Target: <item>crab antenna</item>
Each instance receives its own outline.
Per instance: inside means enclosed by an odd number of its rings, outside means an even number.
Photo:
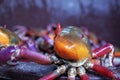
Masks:
[[[59,24],[58,22],[57,27],[55,31],[55,38],[57,36],[61,29],[60,22]]]

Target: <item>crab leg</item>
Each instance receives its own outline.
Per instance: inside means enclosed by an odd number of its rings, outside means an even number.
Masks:
[[[37,49],[35,43],[32,39],[29,39],[26,43],[28,48],[33,51],[37,51]]]
[[[94,50],[93,51],[92,56],[94,59],[104,56],[106,54],[108,54],[109,58],[109,66],[113,66],[113,59],[114,55],[113,57],[114,49],[114,48],[112,44],[107,44],[103,46]]]
[[[19,37],[21,40],[25,41],[29,39],[27,36],[24,35],[27,34],[28,30],[26,27],[17,25],[18,26],[13,27],[16,29],[18,29],[13,33],[16,33]]]
[[[43,35],[45,36],[42,36],[46,43],[47,43],[52,46],[53,46],[53,42],[48,35]]]
[[[92,56],[93,58],[97,58],[105,55],[106,54],[107,54],[113,50],[114,48],[112,44],[107,44],[103,46],[94,50],[93,51]]]
[[[68,71],[68,79],[66,80],[75,80],[76,72],[76,68],[70,68]]]
[[[8,61],[9,60],[14,60],[16,58],[20,58],[27,59],[27,60],[35,62],[41,64],[51,64],[53,61],[51,57],[43,55],[43,54],[38,52],[29,50],[30,49],[24,48],[25,47],[20,48],[16,46],[10,46],[6,48],[1,50],[0,53],[0,64],[2,64]]]
[[[86,68],[89,68],[102,75],[106,77],[111,78],[114,80],[120,80],[117,76],[117,74],[113,72],[110,70],[109,70],[106,68],[97,64],[93,64],[89,62],[86,64]]]
[[[85,71],[85,69],[81,66],[76,70],[79,72],[77,72],[80,77],[80,80],[89,80],[89,78]]]
[[[56,70],[43,77],[38,80],[53,80],[62,74],[66,71],[66,66],[64,65],[61,66],[56,69],[58,70]]]
[[[11,59],[11,56],[16,52],[15,47],[11,46],[10,46],[6,48],[1,50],[0,53],[0,64],[2,64],[6,62]]]
[[[51,64],[52,62],[51,58],[47,56],[46,56],[41,53],[34,51],[32,51],[28,49],[24,48],[20,48],[20,53],[18,57],[20,58],[24,58],[37,63],[42,64]]]

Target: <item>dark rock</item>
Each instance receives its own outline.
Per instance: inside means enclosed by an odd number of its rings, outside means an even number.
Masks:
[[[56,66],[54,65],[42,65],[35,63],[31,62],[25,63],[27,62],[18,62],[20,63],[14,66],[6,65],[8,64],[2,65],[0,67],[0,80],[2,79],[9,80],[36,80],[52,71],[56,69]],[[89,71],[87,72],[90,78],[90,80],[110,80],[106,78],[102,76],[101,76],[98,74],[92,71]],[[110,68],[111,70],[119,74],[117,75],[120,75],[120,68],[118,67],[116,68]],[[65,80],[67,79],[67,75],[61,75],[61,76],[56,79],[58,80]],[[76,80],[79,80],[79,78],[77,75]]]

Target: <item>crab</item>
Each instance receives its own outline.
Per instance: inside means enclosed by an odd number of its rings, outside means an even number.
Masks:
[[[34,51],[37,51],[37,48],[36,50],[35,44],[33,40],[29,38],[29,40],[26,40],[26,45],[25,43],[25,39],[24,38],[28,39],[28,37],[25,37],[23,34],[26,34],[28,32],[26,30],[28,29],[21,26],[15,26],[15,29],[19,29],[20,30],[15,32],[19,32],[23,30],[23,33],[22,36],[20,34],[19,36],[16,34],[12,32],[8,29],[6,27],[2,27],[1,25],[0,30],[0,50],[4,52],[0,54],[0,59],[1,57],[0,64],[4,63],[4,59],[6,61],[5,59],[8,59],[10,56],[8,51],[8,54],[5,54],[3,49],[5,49],[11,46],[16,46],[14,45],[20,46],[24,46],[25,48],[25,46],[30,49]],[[15,65],[16,63],[15,61],[15,63],[11,61],[13,60],[11,59],[6,62],[10,65]],[[19,37],[20,35],[21,37]]]
[[[6,47],[11,45],[20,44],[21,42],[18,36],[13,33],[9,30],[3,27],[0,27],[0,47],[3,48],[1,47]]]
[[[104,55],[109,53],[109,66],[113,66],[112,60],[114,49],[113,45],[108,43],[108,44],[105,45],[92,51],[91,50],[89,45],[87,36],[79,29],[72,26],[70,26],[62,30],[60,29],[60,25],[58,25],[56,30],[55,32],[54,45],[54,49],[56,53],[55,55],[57,59],[56,58],[57,62],[56,65],[61,63],[61,67],[60,65],[56,70],[44,77],[39,79],[40,80],[52,80],[59,76],[67,71],[68,71],[68,80],[75,80],[75,76],[78,74],[79,75],[81,80],[88,80],[89,78],[86,73],[86,70],[92,69],[93,70],[96,72],[97,72],[102,75],[105,75],[107,77],[112,78],[116,80],[118,80],[118,79],[115,73],[100,65],[96,64],[93,63],[93,59],[96,59],[100,57],[104,56]]]
[[[36,32],[35,31],[30,29],[27,27],[19,25],[17,25],[13,27],[13,31],[19,38],[22,42],[22,45],[25,45],[30,49],[34,51],[37,51],[37,48],[35,44],[35,40],[31,37],[35,36]]]
[[[25,46],[21,45],[22,46],[16,45],[11,45],[5,48],[0,51],[0,64],[2,64],[9,60],[13,61],[16,60],[22,59],[22,58],[27,60],[35,62],[41,64],[46,65],[55,64],[57,67],[57,69],[43,77],[38,80],[53,80],[62,74],[66,73],[67,71],[68,75],[68,80],[75,80],[76,75],[79,75],[81,80],[88,80],[89,78],[86,72],[86,70],[90,70],[89,69],[93,70],[98,73],[106,77],[111,78],[115,80],[120,80],[117,75],[117,74],[110,70],[105,67],[102,66],[94,63],[93,60],[98,58],[104,56],[104,55],[109,53],[109,65],[112,66],[113,66],[112,60],[113,56],[114,48],[112,44],[109,44],[109,43],[94,50],[92,50],[90,49],[87,36],[80,30],[77,28],[71,26],[67,27],[62,30],[61,31],[60,24],[58,24],[56,30],[55,29],[54,46],[53,44],[55,53],[53,54],[45,55],[40,52],[35,51]]]

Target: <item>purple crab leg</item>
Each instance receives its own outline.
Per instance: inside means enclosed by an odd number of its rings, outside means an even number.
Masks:
[[[27,59],[27,60],[35,62],[41,64],[47,64],[45,65],[50,64],[52,63],[52,59],[48,56],[46,56],[41,53],[27,49],[28,48],[22,48],[24,47],[20,48],[19,48],[15,46],[10,46],[6,48],[1,50],[0,53],[0,64],[2,64],[8,61],[8,60],[12,60],[16,58],[20,58]]]
[[[48,35],[45,35],[41,37],[45,40],[46,44],[47,43],[52,46],[53,46],[53,42]]]
[[[14,46],[10,46],[6,48],[5,48],[0,51],[0,64],[4,64],[6,62],[11,59],[11,57],[16,51]]]
[[[25,41],[29,39],[29,37],[25,36],[27,34],[28,30],[29,29],[24,26],[20,26],[18,25],[14,27],[14,29],[18,29],[13,32],[16,33],[19,37],[21,40]]]
[[[17,34],[22,34],[20,33],[25,34],[28,32],[28,29],[24,26],[17,25],[15,26],[14,27],[16,35]],[[16,30],[17,28],[17,32]]]
[[[37,51],[37,49],[35,43],[32,39],[30,39],[25,43],[27,43],[27,47],[31,50],[33,51]]]
[[[24,48],[20,48],[20,53],[18,57],[20,58],[24,58],[37,63],[40,64],[44,64],[45,65],[53,63],[52,62],[51,58],[48,56],[46,56],[41,53],[34,51]]]

